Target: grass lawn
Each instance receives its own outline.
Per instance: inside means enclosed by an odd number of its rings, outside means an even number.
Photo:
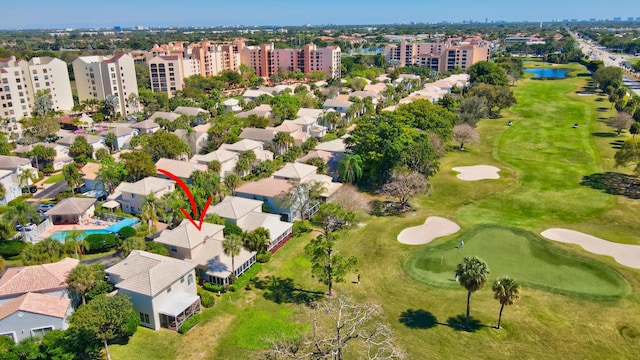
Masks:
[[[344,255],[356,255],[360,261],[361,284],[354,284],[357,275],[349,274],[345,283],[335,285],[335,291],[350,294],[358,300],[381,304],[384,310],[384,319],[392,328],[398,343],[409,359],[568,358],[636,358],[640,348],[640,280],[639,271],[619,265],[612,258],[590,254],[578,246],[547,241],[534,234],[551,227],[570,228],[621,243],[640,244],[640,201],[613,195],[583,183],[584,177],[612,172],[630,173],[630,169],[614,169],[613,157],[617,145],[629,135],[617,136],[603,121],[614,113],[605,97],[598,95],[581,96],[576,93],[591,89],[590,80],[578,64],[561,65],[579,70],[566,80],[522,80],[513,88],[519,103],[503,113],[504,118],[480,121],[478,128],[482,142],[468,146],[466,152],[454,151],[441,161],[441,171],[431,179],[432,193],[413,200],[415,211],[401,216],[363,219],[366,226],[353,229],[339,241],[337,249]],[[303,250],[310,236],[290,240],[259,273],[266,286],[223,295],[213,308],[205,311],[205,320],[186,335],[165,336],[165,332],[138,331],[127,346],[112,346],[113,359],[198,359],[257,358],[256,349],[266,347],[265,337],[289,336],[309,328],[309,308],[298,301],[327,289],[313,278]],[[450,250],[444,257],[449,268],[443,273],[430,273],[431,281],[417,281],[404,265],[415,256],[426,255],[427,262],[440,261],[439,247],[451,247],[461,236],[467,236],[464,254],[484,256],[492,271],[490,281],[505,273],[525,283],[521,301],[504,309],[502,330],[493,330],[500,306],[489,287],[472,294],[471,314],[480,326],[473,332],[460,331],[458,326],[466,308],[466,291],[461,287],[443,285],[451,275],[456,259]],[[444,216],[462,225],[460,234],[437,239],[428,245],[412,246],[397,243],[397,236],[404,228],[423,224],[426,216]],[[451,167],[481,164],[493,165],[501,168],[500,179],[471,182],[458,180]],[[489,238],[495,248],[485,246]],[[505,126],[510,119],[514,126]],[[571,128],[577,121],[579,129]]]
[[[407,272],[417,279],[440,287],[459,288],[454,275],[457,264],[461,263],[466,256],[477,256],[487,261],[493,279],[506,275],[517,279],[523,284],[566,294],[601,297],[619,297],[628,294],[628,285],[621,275],[605,265],[557,249],[531,232],[510,228],[495,226],[478,226],[464,234],[435,247],[430,247],[411,256],[405,264]],[[459,248],[460,240],[464,240],[464,246]]]
[[[64,175],[61,173],[57,174],[52,175],[45,180],[44,183],[47,184],[53,184],[61,181],[64,180]]]

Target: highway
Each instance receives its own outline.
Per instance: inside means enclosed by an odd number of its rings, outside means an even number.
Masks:
[[[590,60],[599,60],[604,62],[605,66],[614,66],[622,68],[633,75],[636,79],[640,78],[640,72],[635,72],[628,66],[629,62],[628,60],[634,57],[617,54],[609,52],[602,47],[594,44],[589,40],[582,38],[579,34],[571,32],[571,34],[578,43],[583,53],[589,56]],[[623,75],[623,83],[631,89],[635,93],[640,96],[640,81],[634,79],[628,75]]]

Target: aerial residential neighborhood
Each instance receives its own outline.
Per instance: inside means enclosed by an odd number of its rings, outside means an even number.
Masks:
[[[160,11],[163,5],[114,4],[114,12],[74,0],[69,4],[13,5],[2,12],[0,24],[0,359],[422,359],[497,358],[635,359],[638,355],[640,243],[640,21],[640,6],[627,0],[610,6],[588,0],[579,4],[460,3],[447,5],[406,1],[384,8],[360,1],[316,5],[260,2],[202,4],[187,0],[182,8],[198,11]]]

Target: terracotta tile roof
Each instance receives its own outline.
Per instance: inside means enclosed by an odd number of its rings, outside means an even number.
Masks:
[[[18,311],[21,311],[61,318],[65,318],[71,303],[71,299],[63,299],[48,295],[35,293],[26,293],[3,305],[0,309],[0,320],[5,318]]]
[[[237,194],[241,193],[243,194],[256,195],[268,197],[274,197],[282,193],[288,192],[292,185],[288,181],[283,179],[270,178],[266,178],[254,182],[250,182],[243,185],[236,189]]]
[[[81,173],[84,174],[83,178],[89,180],[94,180],[97,178],[98,172],[100,169],[101,165],[102,164],[89,162],[80,169]]]
[[[22,267],[8,268],[0,280],[0,297],[23,294],[29,292],[39,292],[66,287],[66,276],[80,261],[70,258],[66,258],[56,263]]]

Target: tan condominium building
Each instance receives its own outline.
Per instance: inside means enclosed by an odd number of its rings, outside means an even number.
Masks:
[[[9,134],[14,134],[18,135],[21,130],[18,120],[32,115],[35,98],[40,94],[48,96],[51,100],[52,110],[65,111],[70,111],[74,105],[66,62],[52,57],[35,57],[27,61],[12,57],[8,59],[0,59],[0,120],[0,129]]]
[[[398,66],[419,65],[443,73],[458,68],[465,70],[472,65],[480,61],[485,61],[489,59],[490,53],[490,43],[477,38],[469,38],[464,40],[460,39],[450,39],[444,42],[424,42],[420,43],[403,40],[398,44],[393,44],[385,46],[384,52],[387,60]]]
[[[313,44],[307,44],[301,49],[275,49],[273,44],[265,44],[254,46],[247,46],[243,39],[237,39],[231,44],[214,44],[208,41],[204,41],[186,46],[181,42],[172,42],[167,44],[155,45],[150,52],[153,58],[148,61],[152,91],[166,91],[169,97],[175,96],[175,90],[181,90],[184,86],[184,79],[192,75],[215,76],[224,70],[239,71],[241,63],[254,70],[258,76],[267,78],[280,71],[293,72],[298,70],[306,74],[312,71],[322,71],[327,78],[341,76],[341,52],[339,47],[331,46],[324,48],[318,48]]]
[[[279,72],[280,70],[290,72],[298,70],[306,74],[312,71],[320,71],[324,72],[326,78],[337,78],[341,77],[341,51],[339,47],[335,46],[329,46],[325,48],[317,48],[315,44],[307,44],[301,49],[275,49],[273,44],[264,44],[257,46],[246,46],[242,40],[236,41],[237,46],[240,50],[241,59],[241,63],[255,70],[257,75],[264,77],[268,77]]]
[[[138,103],[135,99],[138,94],[138,90],[135,69],[134,60],[130,55],[124,54],[120,54],[113,56],[90,56],[80,57],[72,62],[78,94],[78,98],[80,102],[90,99],[104,100],[111,95],[117,97],[118,101],[117,111],[123,115],[128,115],[139,111]]]

